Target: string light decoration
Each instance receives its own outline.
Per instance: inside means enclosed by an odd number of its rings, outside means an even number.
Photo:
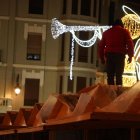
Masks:
[[[124,25],[124,28],[128,29],[131,35],[132,39],[135,39],[139,37],[140,35],[140,24],[136,22],[138,20],[134,20],[132,19],[137,19],[137,16],[133,14],[128,14],[130,15],[127,15],[123,17],[122,16],[122,21]]]
[[[71,47],[72,45],[71,50],[71,59],[70,62],[71,60],[70,67],[70,80],[72,80],[73,74],[72,74],[74,62],[74,38],[72,38],[72,42]]]
[[[134,50],[135,54],[134,52],[134,56],[136,63],[136,69],[137,75],[137,79],[140,80],[140,38],[139,38],[136,43],[135,46]]]
[[[140,38],[139,38],[136,43],[135,46],[134,50],[135,54],[134,53],[135,61],[140,63]]]
[[[137,79],[140,80],[140,67],[140,63],[136,62],[136,71],[139,72],[137,75]]]
[[[53,20],[52,18],[51,30],[53,38],[56,39],[60,35],[64,33],[69,32],[72,34],[72,42],[71,53],[70,70],[70,78],[72,81],[72,71],[74,63],[74,41],[75,41],[82,47],[89,47],[93,46],[97,39],[101,39],[102,37],[102,33],[112,27],[110,26],[68,26],[61,23],[55,18]],[[122,8],[122,9],[126,15],[122,18],[123,23],[125,28],[129,30],[131,35],[132,39],[136,39],[137,38],[140,36],[140,18],[138,14],[130,8],[127,6],[123,5]],[[135,45],[134,55],[135,61],[136,71],[138,80],[140,80],[140,44],[140,40],[138,40]],[[76,31],[93,31],[94,33],[94,35],[90,38],[92,39],[86,40],[82,40],[78,38],[75,34]],[[130,13],[130,14],[128,13],[129,11]],[[130,67],[129,65],[128,67]]]
[[[102,32],[103,32],[111,27],[112,26],[79,26],[81,25],[77,26],[68,26],[61,23],[60,23],[56,18],[52,19],[51,30],[53,38],[56,39],[60,35],[67,32],[73,33],[72,34],[74,38],[77,43],[80,42],[79,45],[83,47],[90,47],[94,44],[97,38],[101,39],[102,37]],[[94,34],[92,38],[86,41],[81,40],[76,37],[75,32],[76,31],[94,31]],[[84,45],[84,44],[88,44],[89,45]],[[91,41],[91,40],[95,40],[95,41]]]
[[[70,78],[72,81],[72,74],[73,76],[72,72],[74,61],[74,41],[75,41],[82,47],[89,47],[93,46],[97,39],[101,39],[102,37],[102,32],[103,32],[111,27],[112,26],[68,26],[61,23],[55,18],[53,20],[52,18],[51,30],[53,38],[56,39],[60,35],[64,33],[69,32],[72,34],[72,44],[71,53],[70,70]],[[78,38],[75,34],[76,31],[93,31],[94,33],[94,35],[90,38],[92,39],[86,40],[82,40]]]
[[[127,6],[123,5],[122,8],[122,9],[126,15],[123,18],[122,16],[122,21],[124,25],[125,28],[128,29],[131,35],[132,39],[138,39],[136,38],[140,37],[140,16],[137,13]],[[133,74],[132,70],[133,71],[136,71],[137,80],[140,80],[140,38],[136,41],[136,43],[134,49],[134,61],[132,61],[132,63],[125,65],[125,70],[127,71],[131,71]],[[132,69],[133,66],[133,70]]]

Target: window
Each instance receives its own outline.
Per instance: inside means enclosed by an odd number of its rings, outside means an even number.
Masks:
[[[39,86],[40,80],[38,79],[32,79],[26,78],[25,81],[25,90],[24,101],[24,105],[27,106],[32,106],[39,101]]]
[[[90,16],[91,6],[91,0],[81,0],[81,15]]]
[[[97,7],[96,9],[97,5],[97,0],[94,0],[93,13],[93,17],[96,17],[96,13]]]
[[[27,60],[41,60],[41,53],[42,39],[42,34],[35,33],[33,34],[34,33],[30,33],[28,34],[27,45]]]
[[[74,80],[70,80],[70,77],[68,75],[68,80],[67,91],[69,92],[73,92]]]
[[[66,14],[66,9],[67,1],[65,0],[63,0],[63,14]]]
[[[97,14],[98,4],[99,2],[96,0],[71,0],[71,14],[75,15],[79,15],[88,16],[96,17],[98,13]]]
[[[65,42],[65,34],[62,34],[62,39],[61,52],[61,56],[60,60],[63,61],[64,61],[64,54]]]
[[[29,0],[29,14],[41,14],[39,15],[43,14],[43,10],[44,0]]]
[[[78,12],[78,0],[72,0],[72,14],[76,14],[77,16]]]
[[[76,92],[77,92],[86,87],[86,77],[77,77],[77,83]]]
[[[69,61],[71,61],[71,60],[72,54],[71,56],[72,48],[72,35],[70,35],[70,40],[69,53]],[[76,48],[75,50],[76,44],[75,40],[74,42],[74,46],[73,51],[74,49],[74,55],[73,53],[74,56],[73,61],[75,61],[75,55],[76,53],[75,52]]]
[[[88,48],[83,47],[79,46],[78,49],[79,50],[78,53],[78,62],[86,62],[84,63],[88,62]],[[87,40],[89,37],[89,33],[84,31],[80,31],[79,34],[79,38],[82,40]]]
[[[98,22],[101,23],[101,19],[102,7],[102,0],[99,0],[99,4],[98,15]]]
[[[77,49],[79,49],[78,56],[78,62],[82,62],[87,63],[88,61],[88,48],[82,47],[81,46]]]
[[[91,49],[91,64],[93,64],[93,47],[95,46],[92,46]]]
[[[0,50],[0,62],[2,62],[2,50]]]
[[[99,60],[97,58],[96,63],[96,67],[100,66],[99,65]]]
[[[59,92],[61,95],[63,88],[63,76],[60,76],[59,88]]]
[[[109,24],[112,25],[114,21],[114,17],[115,9],[115,2],[113,1],[110,2],[109,13]]]

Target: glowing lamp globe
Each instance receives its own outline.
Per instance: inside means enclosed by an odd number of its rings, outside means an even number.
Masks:
[[[16,95],[20,94],[21,90],[21,89],[18,85],[17,88],[16,86],[14,90]]]

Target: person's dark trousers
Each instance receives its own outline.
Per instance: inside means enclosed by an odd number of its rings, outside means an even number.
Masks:
[[[107,83],[110,85],[116,85],[114,84],[118,85],[122,85],[122,77],[124,70],[125,60],[125,56],[124,54],[116,53],[107,53],[106,56],[106,62],[107,78]]]

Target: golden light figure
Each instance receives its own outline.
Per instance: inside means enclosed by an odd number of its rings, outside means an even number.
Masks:
[[[134,58],[133,58],[131,63],[129,65],[127,62],[128,56],[126,56],[125,65],[123,80],[123,85],[126,86],[131,86],[137,82],[137,80],[138,77],[138,80],[140,80],[139,77],[140,73],[139,68],[140,70],[140,62],[138,61],[140,57],[140,46],[138,42],[139,42],[140,32],[140,16],[130,8],[126,6],[123,6],[122,8],[126,15],[123,18],[122,16],[122,21],[124,25],[124,28],[128,29],[133,40],[136,39],[138,39],[135,45],[134,52]],[[130,13],[130,14],[127,12],[128,10]],[[136,77],[136,73],[137,74],[137,78]]]
[[[133,39],[137,39],[140,35],[140,23],[135,22],[138,20],[133,20],[138,18],[136,15],[132,14],[127,14],[129,15],[124,15],[126,16],[122,17],[122,21],[124,25],[124,28],[128,29],[132,38]]]

